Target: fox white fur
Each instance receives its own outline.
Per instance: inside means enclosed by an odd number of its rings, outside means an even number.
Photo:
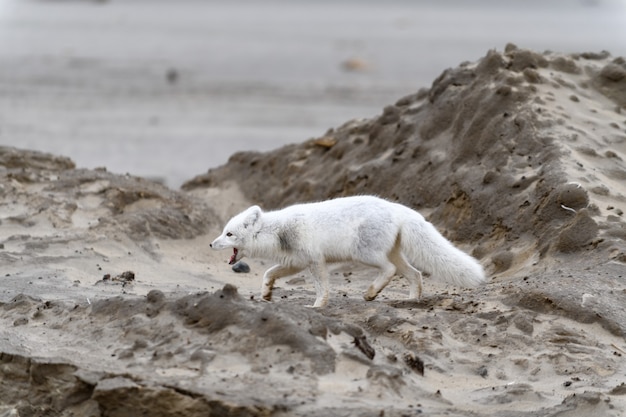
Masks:
[[[216,250],[232,248],[231,265],[245,256],[271,260],[278,263],[265,272],[262,285],[262,297],[266,300],[271,300],[273,286],[277,279],[309,269],[314,279],[316,292],[316,300],[312,307],[324,307],[329,301],[329,275],[327,267],[328,262],[357,261],[378,269],[379,273],[364,295],[365,300],[373,300],[398,272],[409,281],[409,298],[420,298],[422,293],[422,271],[429,272],[433,277],[455,285],[471,287],[481,284],[486,278],[483,269],[477,260],[457,248],[437,231],[421,214],[405,206],[372,196],[354,196],[312,203],[294,205],[280,210],[265,212],[258,206],[252,206],[234,217],[226,224],[221,235],[210,244]]]

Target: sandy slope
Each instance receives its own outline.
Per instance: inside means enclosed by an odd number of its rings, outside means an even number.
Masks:
[[[504,52],[490,51],[483,59],[445,71],[428,89],[402,99],[374,119],[350,121],[320,139],[266,153],[235,154],[227,165],[187,182],[184,191],[174,191],[142,179],[74,168],[66,158],[0,147],[0,277],[0,415],[120,416],[125,415],[292,415],[619,416],[626,412],[626,324],[625,245],[626,71],[624,61],[605,54],[539,54],[509,45]],[[253,202],[275,207],[298,201],[373,192],[418,208],[454,242],[481,260],[490,275],[489,283],[475,290],[458,290],[427,280],[424,299],[410,302],[404,280],[397,280],[373,303],[361,298],[373,272],[359,265],[336,265],[332,270],[334,293],[328,308],[317,310],[303,308],[315,297],[306,273],[279,282],[273,304],[259,301],[260,276],[268,264],[251,260],[251,274],[234,274],[226,264],[229,253],[209,252],[208,245],[228,217]],[[135,281],[101,280],[106,273],[113,278],[133,270]]]

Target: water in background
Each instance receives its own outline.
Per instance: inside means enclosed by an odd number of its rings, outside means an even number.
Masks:
[[[431,83],[445,68],[476,60],[492,48],[502,50],[507,42],[538,50],[573,52],[609,50],[614,56],[626,56],[626,2],[617,0],[559,1],[409,1],[219,0],[107,0],[0,0],[0,144],[69,155],[80,167],[106,166],[110,171],[159,178],[174,186],[214,166],[225,163],[232,153],[242,150],[264,150],[322,135],[326,130],[348,120],[378,114],[384,106]]]

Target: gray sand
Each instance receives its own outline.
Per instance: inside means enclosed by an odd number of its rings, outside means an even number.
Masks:
[[[68,158],[2,146],[0,153],[0,416],[198,416],[437,415],[460,416],[622,416],[626,411],[626,309],[625,161],[626,157],[626,64],[607,54],[544,54],[507,45],[505,52],[489,51],[483,58],[445,71],[429,88],[404,96],[374,118],[351,120],[320,137],[266,153],[244,152],[233,155],[228,164],[188,181],[180,192],[144,179],[97,170],[76,169]],[[361,298],[375,272],[359,265],[341,264],[332,267],[332,296],[327,309],[306,309],[315,295],[307,273],[279,281],[272,303],[259,300],[261,275],[268,266],[263,260],[248,260],[253,272],[236,275],[226,263],[230,253],[209,251],[208,245],[228,218],[254,202],[269,208],[302,201],[368,192],[418,208],[446,237],[481,261],[489,276],[488,283],[476,289],[456,289],[427,278],[422,300],[406,300],[405,280],[397,279],[373,302]]]

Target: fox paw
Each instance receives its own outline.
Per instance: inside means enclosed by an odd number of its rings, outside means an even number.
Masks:
[[[306,307],[315,308],[322,308],[327,306],[328,304],[328,300],[316,300],[314,304]]]
[[[371,289],[367,289],[369,290],[364,294],[363,298],[367,301],[371,301],[375,299],[377,296],[379,294]]]

